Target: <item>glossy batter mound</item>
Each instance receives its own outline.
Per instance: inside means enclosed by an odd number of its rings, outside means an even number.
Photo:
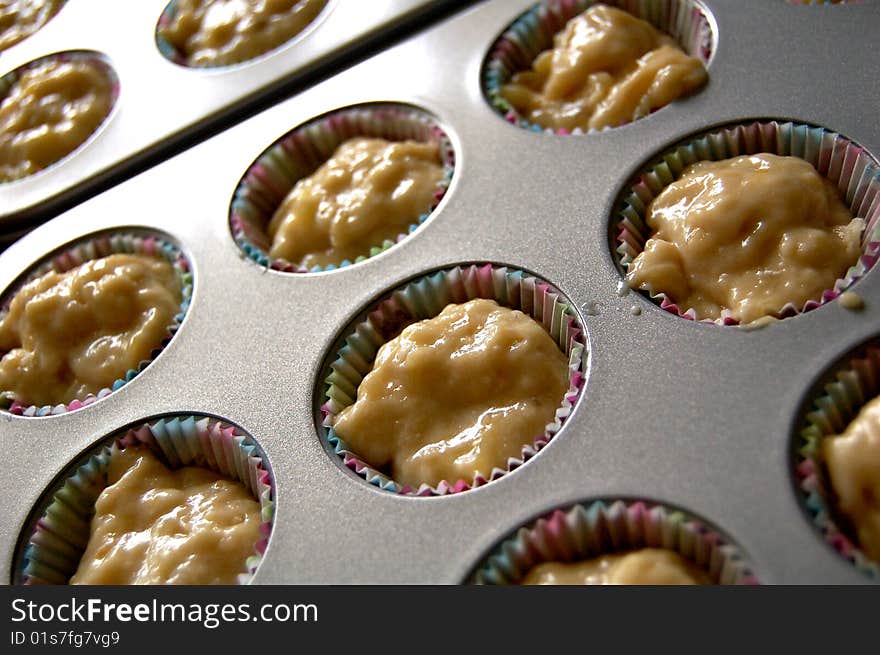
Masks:
[[[372,369],[357,388],[357,401],[339,414],[334,429],[358,455],[375,468],[387,470],[396,482],[416,488],[423,482],[435,487],[441,480],[471,482],[478,471],[487,477],[495,466],[506,470],[509,457],[521,458],[523,445],[532,444],[553,419],[569,386],[567,360],[555,342],[539,323],[521,312],[499,306],[494,300],[477,299],[461,305],[449,304],[437,317],[415,323],[380,348]]]
[[[601,129],[632,121],[700,88],[707,81],[707,74],[700,60],[684,53],[674,39],[625,11],[598,4],[570,20],[563,31],[554,35],[554,49],[541,52],[533,63],[531,69],[514,74],[510,82],[502,86],[500,93],[523,117],[545,128],[564,129]]]
[[[713,583],[708,575],[676,552],[653,548],[646,548],[622,554],[604,555],[598,558],[572,563],[547,562],[538,565],[528,572],[521,584],[528,585],[708,585]]]
[[[880,562],[880,398],[875,398],[866,405],[841,435],[828,437],[822,441],[822,454],[837,501],[836,505],[840,512],[850,520],[855,530],[861,550],[871,559]]]
[[[0,5],[0,52],[18,43],[36,32],[56,14],[63,4],[65,0],[1,0]]]
[[[207,469],[192,466],[171,471],[147,449],[131,447],[112,453],[108,471],[108,485],[97,499],[88,544],[70,584],[101,584],[120,585],[143,584],[235,584],[237,575],[245,572],[247,558],[255,553],[255,546],[260,538],[261,507],[244,486]]]
[[[865,222],[853,218],[832,183],[820,176],[809,163],[797,157],[782,157],[768,153],[713,162],[700,162],[686,169],[680,179],[668,186],[651,204],[646,217],[653,234],[628,270],[627,281],[631,287],[664,293],[682,309],[693,308],[699,318],[719,319],[724,311],[744,324],[779,311],[789,302],[800,308],[807,300],[818,300],[856,261],[860,253],[860,236]]]
[[[159,28],[159,34],[184,55],[190,66],[222,66],[243,62],[272,50],[292,38],[308,26],[327,4],[327,0],[177,0],[175,17],[166,25]]]
[[[0,105],[0,182],[6,182],[33,174],[62,159],[89,138],[107,117],[113,105],[113,84],[104,70],[92,61],[82,58],[69,61],[49,60],[27,70],[13,86]]]
[[[267,231],[273,240],[269,254],[273,258],[281,258],[304,267],[337,265],[346,260],[353,262],[387,240],[393,241],[431,207],[443,175],[437,144],[412,141],[389,142],[383,139],[358,137],[345,141],[315,173],[298,181],[271,218]]]
[[[0,321],[0,391],[11,391],[19,402],[41,406],[65,403],[109,387],[159,347],[180,308],[181,292],[179,277],[167,261],[141,255],[116,254],[87,262],[65,273],[50,272],[27,284],[13,298],[9,311]]]

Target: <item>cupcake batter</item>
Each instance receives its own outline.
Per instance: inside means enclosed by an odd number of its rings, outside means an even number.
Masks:
[[[53,164],[69,154],[89,138],[107,117],[113,105],[113,84],[99,64],[84,58],[78,58],[68,61],[50,59],[27,70],[11,88],[0,104],[0,182],[7,182],[33,174]]]
[[[698,318],[718,319],[724,314],[746,323],[777,312],[790,302],[800,309],[807,300],[817,300],[858,260],[863,220],[853,218],[832,183],[820,176],[806,160],[765,153],[719,161],[703,161],[688,167],[677,181],[669,185],[650,205],[645,219],[653,234],[629,268],[626,278],[631,287],[664,293],[683,310],[693,308]]]
[[[307,27],[327,4],[327,0],[177,0],[174,18],[167,24],[158,29],[159,34],[180,52],[190,66],[223,66],[239,63],[261,55],[283,44]]]
[[[822,441],[822,454],[837,501],[837,507],[853,524],[860,549],[871,559],[880,562],[880,396],[870,401],[859,413],[842,434],[828,437]]]
[[[417,489],[423,482],[434,487],[440,482],[472,481],[476,472],[488,477],[494,467],[506,469],[509,457],[521,457],[523,446],[533,443],[551,423],[569,385],[567,359],[543,327],[524,313],[502,307],[492,300],[478,299],[462,304],[450,304],[436,317],[413,324],[380,348],[371,372],[367,374],[357,389],[357,401],[339,413],[333,429],[371,466],[389,470],[394,481]]]
[[[241,483],[229,480],[210,470],[191,466],[171,471],[146,448],[129,447],[112,453],[108,471],[108,485],[97,499],[88,544],[70,584],[98,584],[119,585],[142,584],[235,584],[238,574],[245,573],[247,558],[255,553],[255,546],[260,538],[261,513],[259,504]]]
[[[0,52],[11,47],[36,32],[56,14],[63,4],[64,0],[3,0],[0,4]]]
[[[636,119],[698,89],[706,83],[707,74],[700,60],[684,53],[675,40],[627,12],[597,3],[569,21],[564,30],[554,35],[554,49],[541,52],[533,63],[531,69],[514,74],[510,82],[502,86],[500,93],[523,117],[545,128],[562,129],[599,129],[616,126]]]
[[[0,391],[11,392],[22,404],[51,405],[69,402],[109,387],[159,348],[180,308],[181,288],[179,278],[170,264],[160,259],[141,255],[115,254],[108,257],[87,262],[65,273],[50,272],[24,286],[13,298],[8,313],[0,318]]]
[[[522,585],[708,585],[713,583],[708,574],[675,552],[656,548],[646,548],[622,554],[614,554],[574,563],[545,562],[531,569],[522,581]]]
[[[306,268],[339,264],[346,260],[353,262],[387,240],[393,241],[423,214],[429,211],[444,175],[437,144],[412,141],[389,142],[383,139],[359,137],[345,141],[315,173],[298,181],[271,218],[267,231],[273,240],[269,254],[274,259],[280,258]]]

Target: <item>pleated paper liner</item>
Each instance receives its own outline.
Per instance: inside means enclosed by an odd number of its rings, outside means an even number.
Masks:
[[[351,325],[343,339],[343,345],[332,355],[321,408],[322,438],[343,464],[369,483],[381,489],[400,494],[419,496],[441,496],[476,488],[500,477],[529,461],[561,429],[584,387],[586,343],[584,330],[574,310],[565,297],[550,284],[522,271],[501,266],[473,264],[457,266],[426,275],[397,289],[375,304],[364,317]],[[463,303],[476,298],[494,299],[502,306],[522,311],[543,325],[568,359],[570,385],[546,430],[523,448],[520,457],[509,459],[505,467],[477,473],[473,479],[442,481],[435,488],[423,483],[418,489],[401,485],[360,458],[332,428],[340,411],[354,403],[360,382],[370,371],[379,348],[398,334],[409,324],[437,316],[449,303]]]
[[[178,330],[189,307],[192,293],[193,281],[189,263],[178,246],[163,237],[153,233],[133,230],[107,233],[85,238],[38,264],[15,283],[3,295],[0,316],[8,312],[10,303],[17,292],[28,283],[49,272],[65,272],[75,268],[86,262],[120,253],[145,255],[162,259],[170,263],[179,277],[182,291],[182,299],[179,311],[168,326],[163,340],[153,351],[150,358],[141,362],[136,369],[130,369],[124,376],[98,392],[57,405],[38,406],[26,404],[26,399],[16,399],[10,391],[0,389],[0,411],[31,417],[41,417],[60,414],[87,406],[121,388],[144,370],[158,355],[171,340]]]
[[[616,260],[623,273],[627,273],[632,262],[643,250],[652,233],[646,222],[646,215],[650,204],[666,187],[679,178],[686,167],[702,160],[716,161],[738,156],[762,153],[799,157],[810,163],[820,174],[836,185],[844,203],[855,217],[864,219],[866,226],[861,237],[862,255],[831,288],[800,306],[788,302],[771,316],[776,319],[791,317],[813,309],[835,299],[865,275],[876,263],[880,249],[880,167],[868,152],[844,136],[819,127],[790,122],[756,121],[721,128],[690,138],[665,152],[644,168],[626,188],[612,215],[611,234]],[[652,290],[643,293],[663,309],[683,318],[722,325],[737,325],[740,321],[724,314],[719,319],[701,319],[692,308],[678,305],[664,293]]]
[[[31,61],[7,73],[0,78],[0,103],[2,103],[18,81],[27,71],[51,61],[66,62],[82,61],[93,65],[111,82],[111,100],[109,109],[101,124],[81,143],[70,152],[48,166],[31,174],[25,175],[9,181],[0,181],[0,184],[11,184],[19,180],[39,175],[60,165],[89,144],[97,137],[112,115],[120,94],[120,84],[117,74],[107,58],[97,52],[85,50],[72,50],[48,55]]]
[[[447,191],[454,170],[455,156],[451,141],[441,126],[428,113],[407,105],[392,103],[374,103],[340,109],[305,123],[285,135],[266,150],[248,169],[235,191],[230,211],[230,228],[235,242],[248,257],[262,266],[285,272],[304,273],[341,268],[364,260],[385,251],[417,229],[434,211]],[[273,214],[297,182],[315,172],[343,142],[355,137],[372,137],[394,141],[413,140],[425,143],[437,142],[445,175],[435,191],[431,207],[422,215],[415,217],[409,227],[394,240],[387,240],[353,262],[346,260],[338,266],[332,265],[308,269],[284,260],[270,258],[271,239],[266,230]]]
[[[147,447],[171,470],[193,465],[209,469],[243,484],[261,505],[260,538],[238,577],[239,584],[248,583],[263,557],[272,528],[275,499],[274,483],[266,456],[253,439],[235,426],[213,417],[182,414],[163,418],[120,431],[100,442],[71,464],[53,486],[45,492],[23,534],[15,561],[13,584],[66,584],[77,568],[88,543],[95,502],[107,485],[107,471],[112,453],[131,446]]]
[[[319,20],[328,11],[328,6],[336,0],[325,0],[321,5],[314,8],[311,20],[302,29],[274,47],[241,60],[222,64],[201,64],[190,62],[187,56],[171,43],[161,34],[161,30],[173,21],[178,11],[177,0],[170,0],[159,17],[155,31],[155,41],[157,49],[167,60],[184,67],[198,69],[217,69],[237,66],[266,57],[309,33]]]
[[[501,94],[502,87],[509,82],[515,73],[529,69],[540,52],[553,48],[553,37],[563,30],[569,20],[599,3],[619,8],[651,24],[660,31],[672,36],[687,54],[699,58],[707,67],[712,55],[714,44],[712,26],[703,6],[693,0],[543,0],[519,16],[492,45],[481,71],[482,92],[492,107],[510,123],[531,131],[553,133],[553,129],[535,124],[519,114]],[[570,132],[564,129],[555,130],[557,134],[583,134],[588,131],[577,128]]]
[[[597,500],[555,510],[518,530],[495,547],[489,555],[476,566],[468,581],[472,584],[519,584],[533,567],[545,562],[575,562],[623,551],[645,548],[660,548],[676,552],[706,572],[716,584],[759,584],[740,549],[714,528],[680,510],[644,501],[620,500]]]
[[[799,421],[800,432],[796,441],[794,468],[797,483],[805,509],[824,540],[844,558],[875,581],[880,582],[880,563],[869,558],[860,548],[848,521],[836,510],[835,497],[822,457],[821,445],[824,438],[842,433],[867,403],[880,394],[880,341],[875,339],[831,369],[828,383],[806,404]]]

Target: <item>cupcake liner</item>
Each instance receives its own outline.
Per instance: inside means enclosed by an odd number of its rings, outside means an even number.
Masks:
[[[612,501],[599,500],[553,511],[517,531],[498,545],[475,569],[467,582],[474,584],[518,584],[535,565],[550,561],[572,562],[628,550],[650,547],[675,551],[707,572],[717,584],[759,584],[739,548],[715,529],[679,510],[643,501],[616,500]]]
[[[230,211],[230,228],[235,242],[248,257],[262,266],[285,272],[302,273],[332,270],[356,263],[383,252],[417,229],[437,207],[447,191],[454,170],[455,154],[449,137],[429,114],[410,106],[390,103],[381,103],[340,109],[303,124],[282,137],[266,150],[248,169],[235,191]],[[421,142],[437,141],[444,170],[444,177],[437,189],[430,209],[414,220],[407,230],[398,235],[395,241],[387,240],[353,262],[347,260],[336,266],[304,268],[282,259],[271,260],[268,254],[272,242],[265,230],[273,214],[297,181],[310,175],[329,158],[342,142],[357,136],[382,138],[390,141],[415,140]]]
[[[89,237],[55,255],[33,268],[3,293],[3,301],[0,307],[0,319],[8,312],[11,301],[18,291],[33,280],[52,271],[63,273],[89,261],[120,253],[148,255],[166,260],[173,266],[181,281],[182,297],[179,313],[175,315],[160,346],[154,349],[149,359],[141,361],[137,368],[128,370],[124,377],[117,380],[111,385],[83,398],[77,398],[63,404],[38,406],[23,404],[14,398],[11,392],[0,390],[0,410],[27,417],[41,417],[61,414],[87,406],[121,388],[145,369],[171,340],[178,330],[189,307],[191,299],[193,282],[189,263],[178,246],[156,235],[137,232],[121,232]]]
[[[322,438],[345,465],[371,484],[394,493],[417,496],[438,496],[460,492],[480,486],[498,478],[527,462],[554,437],[570,414],[585,384],[584,356],[586,351],[586,341],[583,327],[573,308],[560,292],[548,283],[519,270],[485,264],[456,266],[427,275],[405,285],[387,295],[351,326],[329,367],[321,409]],[[475,298],[494,299],[501,305],[522,311],[543,325],[568,358],[570,384],[552,422],[534,442],[523,447],[520,458],[509,458],[506,467],[476,474],[472,480],[441,481],[435,488],[424,483],[416,489],[399,484],[361,459],[333,429],[336,417],[341,410],[355,402],[358,385],[370,370],[379,348],[411,323],[436,316],[450,303],[463,303]]]
[[[808,300],[802,307],[789,302],[772,315],[776,319],[791,317],[820,306],[836,298],[867,273],[877,260],[880,246],[880,167],[875,159],[862,148],[845,137],[822,128],[790,122],[760,121],[730,126],[692,137],[667,151],[643,169],[625,191],[614,212],[611,227],[617,262],[625,275],[630,265],[642,251],[652,232],[645,222],[649,205],[667,186],[679,178],[686,167],[699,161],[708,160],[716,161],[743,155],[750,155],[765,152],[786,156],[796,156],[809,162],[823,176],[836,185],[844,201],[854,216],[865,220],[866,226],[862,235],[862,255],[830,289],[825,290],[820,298]],[[724,315],[717,319],[698,319],[694,309],[677,305],[664,293],[651,290],[644,293],[663,309],[686,319],[722,325],[739,325],[738,319]]]
[[[176,0],[170,0],[161,13],[157,23],[155,34],[155,40],[157,48],[166,59],[181,66],[190,67],[185,56],[173,45],[161,35],[160,29],[168,26],[175,18],[177,11],[177,4]]]
[[[327,10],[333,0],[326,0],[305,27],[298,32],[276,46],[246,59],[230,63],[218,64],[196,64],[189,61],[186,56],[172,44],[161,34],[160,30],[171,23],[177,14],[177,0],[170,0],[163,10],[156,25],[156,47],[165,59],[185,68],[227,68],[244,64],[266,56],[287,45],[307,33]]]
[[[821,454],[821,444],[824,437],[842,433],[868,402],[880,394],[880,345],[876,341],[863,348],[834,369],[830,381],[807,403],[800,423],[801,427],[794,457],[795,476],[800,495],[808,514],[825,541],[860,571],[876,581],[880,581],[880,562],[869,559],[851,536],[846,521],[836,512],[833,492]]]
[[[239,584],[245,584],[251,579],[264,554],[272,528],[275,500],[274,484],[266,456],[252,438],[236,427],[212,417],[197,415],[176,415],[120,431],[96,445],[67,468],[58,482],[43,495],[25,532],[28,536],[20,547],[14,571],[14,584],[65,584],[75,572],[88,543],[95,501],[108,485],[107,470],[113,453],[131,446],[147,447],[172,470],[192,465],[206,468],[242,483],[260,503],[262,523],[260,527],[261,536],[238,579]]]
[[[324,4],[315,14],[306,26],[301,30],[273,48],[237,62],[212,65],[208,64],[197,64],[189,62],[187,57],[161,35],[160,29],[170,24],[175,18],[177,11],[177,0],[170,0],[163,10],[158,20],[155,32],[155,42],[158,50],[166,59],[178,65],[189,68],[203,69],[226,68],[244,64],[266,56],[287,45],[307,33],[327,10],[334,0],[325,0]]]
[[[0,184],[8,184],[40,174],[55,167],[65,161],[92,141],[107,123],[112,114],[119,97],[120,85],[118,77],[114,69],[106,58],[98,52],[82,50],[72,50],[44,56],[24,64],[0,77],[0,104],[6,97],[12,88],[27,71],[43,64],[50,60],[56,60],[60,62],[70,62],[82,60],[95,64],[111,82],[111,98],[110,109],[100,125],[80,144],[69,153],[45,168],[30,174],[6,181],[0,181]]]
[[[710,21],[702,6],[693,0],[544,0],[519,16],[492,45],[481,72],[482,91],[492,107],[510,123],[531,131],[561,134],[584,134],[598,131],[577,128],[573,130],[545,128],[522,117],[501,95],[501,89],[517,72],[529,69],[532,63],[542,51],[552,48],[554,35],[563,30],[568,21],[599,2],[622,9],[651,24],[659,30],[672,36],[689,55],[699,58],[707,67],[713,51],[713,33]]]

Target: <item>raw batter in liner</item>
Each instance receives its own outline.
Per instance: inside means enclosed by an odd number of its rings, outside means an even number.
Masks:
[[[310,24],[326,5],[328,0],[177,0],[174,18],[166,25],[159,28],[159,34],[184,55],[187,63],[192,66],[221,66],[239,63],[269,52],[294,37]]]
[[[521,458],[523,446],[533,443],[553,420],[570,385],[567,358],[542,326],[524,313],[499,306],[494,300],[476,299],[461,305],[450,304],[436,317],[413,324],[380,348],[372,369],[358,386],[356,402],[339,413],[333,428],[355,452],[374,468],[387,469],[395,482],[417,488],[423,483],[433,486],[444,480],[472,482],[476,472],[488,477],[494,467],[506,470],[509,457]]]
[[[371,248],[380,246],[386,240],[394,241],[430,209],[444,175],[437,144],[409,140],[392,142],[377,138],[356,137],[343,142],[329,159],[311,175],[298,181],[271,218],[267,231],[273,240],[269,254],[274,259],[280,258],[306,268],[339,264],[346,260],[354,262],[357,257],[369,255]]]
[[[11,391],[18,402],[40,406],[66,403],[109,387],[150,355],[161,344],[180,309],[181,287],[178,275],[167,261],[144,255],[115,254],[104,258],[90,261],[64,273],[50,272],[25,285],[13,298],[8,312],[0,321],[0,391]]]
[[[189,584],[194,585],[235,584],[237,576],[245,572],[247,558],[255,553],[255,546],[260,538],[261,513],[259,504],[241,483],[229,480],[211,470],[191,466],[171,471],[146,448],[128,447],[111,455],[108,471],[108,485],[97,499],[88,543],[77,570],[70,580],[70,584]]]
[[[744,324],[775,313],[790,302],[800,309],[807,300],[817,300],[858,260],[863,220],[854,219],[831,182],[820,176],[810,164],[802,159],[765,153],[717,161],[701,161],[687,168],[679,179],[664,189],[649,206],[646,221],[653,234],[630,266],[626,278],[630,287],[664,293],[683,310],[694,309],[699,319],[719,319],[723,312]]]
[[[545,128],[562,129],[601,129],[632,121],[700,88],[707,81],[707,74],[700,60],[684,53],[674,39],[627,12],[598,3],[570,20],[563,31],[554,36],[554,48],[538,55],[531,69],[514,74],[510,82],[502,86],[500,93],[524,118]]]
[[[56,14],[63,4],[65,0],[1,0],[0,5],[0,52],[11,47],[36,32]]]
[[[571,563],[547,562],[537,565],[528,572],[520,584],[527,585],[708,585],[713,583],[708,574],[675,552],[656,548],[646,548],[629,552],[606,555],[597,558]]]
[[[0,103],[0,182],[7,182],[36,173],[62,159],[88,139],[108,116],[113,104],[113,84],[106,71],[95,62],[86,58],[75,58],[70,60],[49,59],[26,70]]]
[[[841,435],[829,436],[822,441],[822,454],[836,499],[837,508],[853,523],[859,546],[866,556],[880,563],[880,398],[874,398],[864,407]]]

